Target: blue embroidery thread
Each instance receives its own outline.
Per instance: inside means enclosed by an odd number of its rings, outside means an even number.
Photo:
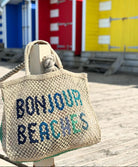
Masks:
[[[78,102],[77,101],[79,100],[81,105],[83,105],[82,102],[79,91],[77,90],[73,90],[72,88],[72,93],[74,97],[76,105],[78,106]],[[77,97],[75,96],[76,92],[78,96]]]
[[[88,126],[88,122],[81,117],[85,116],[86,115],[82,112],[80,115],[80,117],[81,121],[85,123],[86,125],[87,126],[82,125],[82,128],[85,130],[87,130],[89,125]]]
[[[75,134],[81,132],[81,130],[80,129],[76,129],[75,124],[79,123],[78,122],[77,119],[75,122],[74,117],[78,117],[77,116],[76,114],[74,114],[70,115],[70,116],[72,124],[73,132]]]
[[[68,117],[65,117],[66,125],[67,126],[64,126],[63,119],[61,117],[60,120],[61,126],[63,135],[65,138],[66,135],[65,130],[68,130],[68,134],[71,135],[71,130],[69,121]]]
[[[26,127],[22,124],[20,125],[18,125],[18,135],[17,133],[18,137],[18,142],[19,146],[20,144],[24,144],[26,142],[26,138],[27,138],[24,134],[26,130]]]
[[[36,138],[34,141],[33,136],[32,134],[36,133],[35,132],[35,130],[34,130],[30,127],[35,126],[38,124],[36,123],[29,123],[28,126],[28,132],[31,145],[33,143],[38,143],[38,140]]]
[[[16,102],[16,107],[17,115],[17,119],[22,118],[24,114],[24,110],[25,111],[23,107],[24,103],[24,100],[22,99],[17,99]],[[22,113],[19,112],[22,111]],[[20,103],[20,104],[19,105],[19,103]]]
[[[51,109],[49,109],[47,110],[51,113],[53,113],[54,109],[54,106],[52,101],[51,94],[48,95],[48,96],[50,104]]]
[[[42,97],[42,101],[41,103],[38,99],[36,95],[35,98],[35,105],[37,114],[40,115],[38,104],[43,108],[43,113],[47,114],[46,113],[46,104],[44,96],[40,96]]]
[[[59,132],[56,136],[55,132],[53,124],[55,124],[53,123],[57,124],[59,123],[55,120],[52,120],[50,124],[53,137],[57,139],[60,137],[60,133]]]
[[[59,110],[63,110],[64,108],[63,98],[62,98],[61,94],[57,93],[53,95],[55,96],[54,97],[56,105],[56,106]],[[57,95],[59,97],[61,105],[61,108],[60,106],[57,99]]]
[[[67,96],[65,92],[66,91],[62,91],[64,97],[66,102],[67,106],[72,107],[74,103],[73,104],[72,96],[69,89],[67,90],[69,97],[70,101],[70,105],[68,99],[67,100]]]
[[[34,101],[32,97],[30,96],[29,95],[26,99],[26,110],[28,114],[32,116],[34,114],[35,110],[34,105]],[[29,102],[27,101],[31,100],[31,107],[32,111],[29,111]]]
[[[48,124],[44,122],[42,122],[39,127],[40,136],[41,140],[41,143],[44,139],[44,137],[42,136],[46,135],[46,139],[49,140],[50,139],[49,134]],[[43,131],[43,127],[42,129],[43,125],[45,127],[45,131]]]

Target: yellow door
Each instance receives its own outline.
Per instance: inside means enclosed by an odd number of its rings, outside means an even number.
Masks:
[[[111,51],[122,51],[124,50],[124,46],[126,46],[126,51],[138,51],[138,49],[132,49],[128,48],[131,47],[138,46],[138,28],[137,30],[138,22],[138,1],[136,0],[112,0],[112,10],[111,15],[112,19],[111,24],[111,46],[118,46],[121,48],[119,49],[111,49]],[[119,19],[121,20],[116,20]]]
[[[93,51],[98,50],[98,42],[97,44],[98,38],[98,12],[99,4],[99,0],[86,0],[86,24],[85,22],[86,26],[85,39],[85,50],[88,51]]]

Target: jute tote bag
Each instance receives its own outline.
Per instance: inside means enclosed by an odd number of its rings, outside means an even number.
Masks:
[[[2,122],[2,143],[3,149],[10,159],[16,161],[22,162],[29,161],[36,161],[47,158],[55,156],[68,151],[95,144],[99,142],[101,137],[100,131],[96,117],[91,105],[88,93],[88,87],[87,74],[83,73],[74,73],[63,69],[63,67],[59,57],[47,42],[39,40],[28,44],[25,51],[25,69],[26,75],[20,78],[8,81],[1,82],[0,86],[1,86],[2,95],[4,103],[4,108]],[[37,44],[35,43],[48,45],[51,52],[55,58],[57,70],[55,71],[39,75],[31,75],[29,67],[29,56],[33,45]],[[4,80],[14,73],[23,68],[23,64],[14,69],[11,73],[6,76]]]

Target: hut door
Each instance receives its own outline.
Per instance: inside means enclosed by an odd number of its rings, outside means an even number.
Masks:
[[[55,49],[61,49],[72,50],[72,1],[70,0],[50,0],[50,42],[54,48]]]
[[[2,37],[3,31],[3,21],[2,18],[3,20],[2,16],[3,18],[2,13],[0,10],[0,43],[3,43],[3,35]]]
[[[30,42],[32,38],[31,27],[31,1],[25,1],[25,2],[22,6],[22,41],[23,49],[28,43],[29,42]]]

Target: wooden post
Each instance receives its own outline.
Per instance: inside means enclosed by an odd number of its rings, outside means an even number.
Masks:
[[[42,61],[43,57],[50,54],[50,51],[46,44],[38,44],[34,45],[30,54],[30,73],[33,74],[40,74],[44,73],[44,70],[42,65]],[[51,158],[43,160],[36,162],[34,162],[33,166],[36,167],[52,167],[56,166],[54,164],[54,158]]]

